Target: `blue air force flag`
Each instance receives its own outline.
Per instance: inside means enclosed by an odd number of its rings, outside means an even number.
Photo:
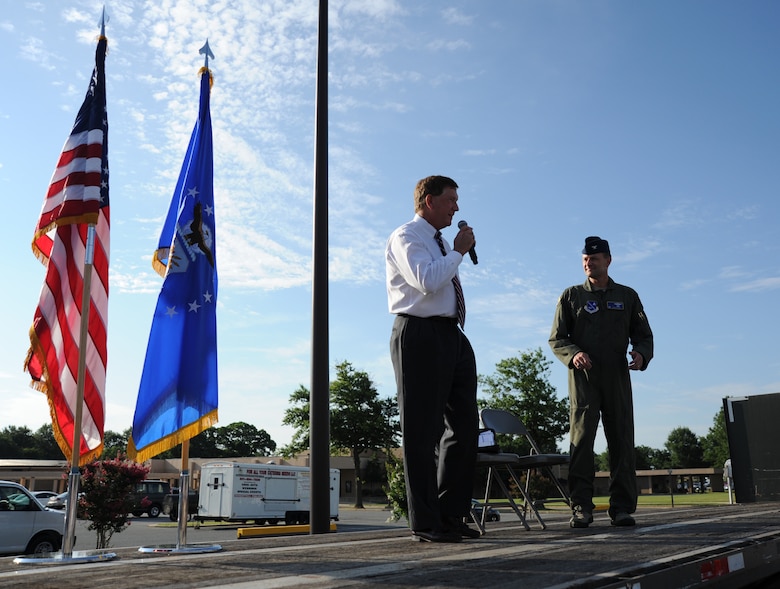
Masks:
[[[216,321],[217,281],[213,184],[213,162],[212,133],[209,104],[211,80],[210,71],[204,67],[201,71],[199,118],[194,128],[152,265],[165,277],[153,318],[128,449],[129,458],[142,462],[195,436],[217,422],[218,395]]]

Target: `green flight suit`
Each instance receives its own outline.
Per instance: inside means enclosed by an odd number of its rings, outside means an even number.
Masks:
[[[595,468],[593,450],[598,423],[601,417],[608,446],[611,476],[609,513],[612,518],[618,512],[632,513],[636,510],[637,494],[635,462],[633,404],[627,357],[629,343],[644,358],[643,371],[653,357],[653,335],[638,295],[632,288],[615,283],[610,277],[606,290],[595,290],[589,282],[566,289],[559,298],[549,340],[552,351],[569,369],[570,423],[570,463],[568,484],[573,507],[579,506],[584,510],[592,512]],[[593,365],[590,370],[573,369],[573,357],[581,350],[589,355]]]

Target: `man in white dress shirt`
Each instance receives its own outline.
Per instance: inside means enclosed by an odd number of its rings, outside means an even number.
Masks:
[[[402,432],[409,521],[414,539],[429,542],[459,542],[463,538],[479,537],[479,533],[463,521],[470,511],[477,446],[478,416],[476,401],[477,373],[473,350],[462,329],[465,318],[465,306],[457,269],[463,257],[475,244],[472,228],[464,226],[454,238],[452,249],[443,241],[440,230],[451,225],[458,206],[457,183],[445,176],[430,176],[419,181],[415,190],[415,217],[392,233],[386,245],[386,275],[389,311],[396,315],[391,335],[390,348],[395,374]]]

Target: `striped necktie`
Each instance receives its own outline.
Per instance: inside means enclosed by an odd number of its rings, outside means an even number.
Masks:
[[[465,302],[461,284],[457,272],[452,279],[456,297],[457,319],[462,328],[465,326],[465,317],[466,313],[465,306]],[[437,231],[434,237],[439,247],[442,254],[446,257],[446,252],[441,235],[441,231]]]

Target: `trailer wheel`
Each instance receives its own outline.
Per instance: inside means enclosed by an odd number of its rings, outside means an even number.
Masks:
[[[275,518],[270,518],[272,519],[267,519],[266,522],[269,525],[277,525],[279,520]]]

